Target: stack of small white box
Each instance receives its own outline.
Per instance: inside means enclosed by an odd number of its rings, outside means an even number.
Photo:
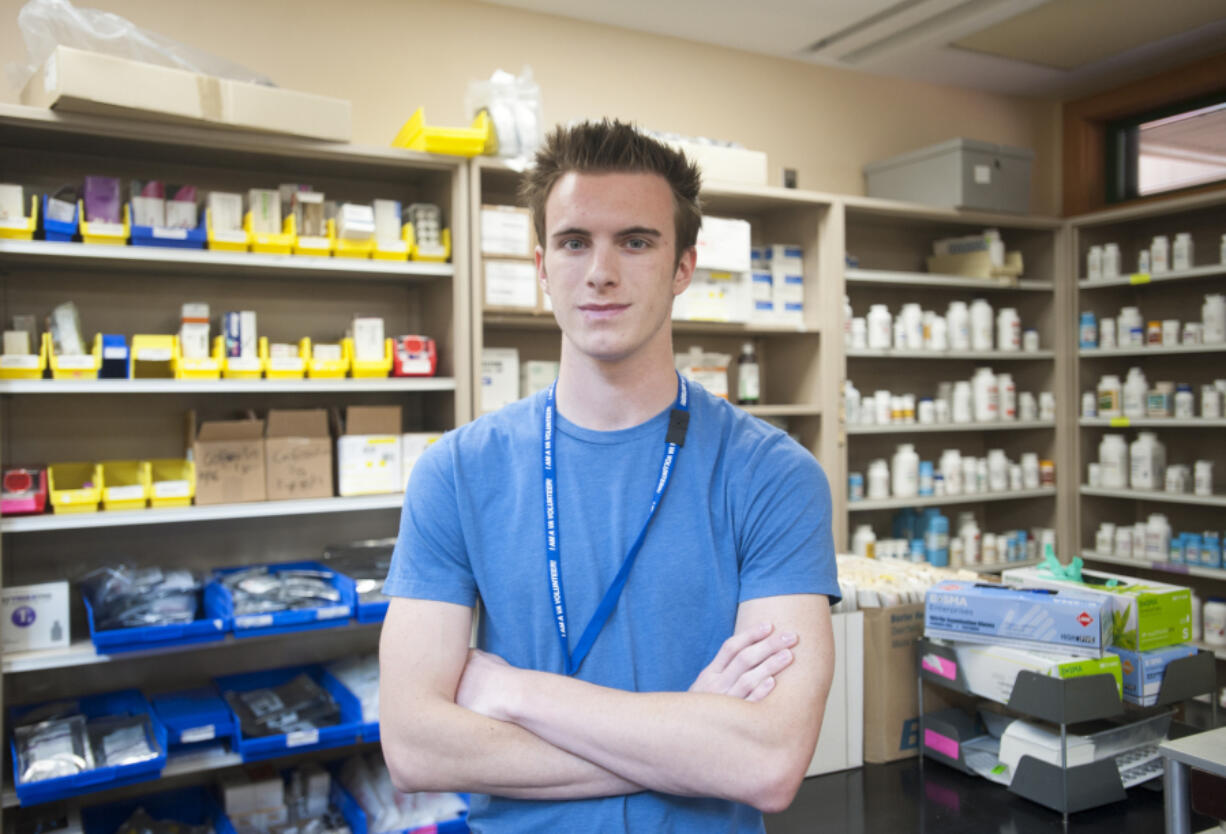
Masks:
[[[675,300],[673,312],[673,319],[742,322],[749,321],[752,303],[750,289],[750,253],[751,231],[750,224],[745,220],[709,217],[704,217],[696,244],[697,254],[696,268],[689,289]]]
[[[752,249],[752,291],[755,320],[773,322],[801,327],[804,323],[804,268],[802,247],[788,244],[775,244]]]

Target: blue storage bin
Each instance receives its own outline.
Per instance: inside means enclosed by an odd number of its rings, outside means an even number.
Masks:
[[[356,590],[356,580],[341,572],[337,571],[338,587],[344,587],[347,593],[351,595],[354,601],[354,609],[357,622],[366,624],[381,623],[386,617],[389,601],[385,600],[363,603]]]
[[[335,767],[332,771],[331,790],[331,803],[342,815],[350,827],[352,834],[381,834],[370,830],[366,813],[345,787],[341,783],[338,777],[339,769]],[[459,816],[453,819],[407,829],[403,829],[394,834],[466,834],[470,831],[467,821],[467,810]],[[458,793],[467,805],[470,799],[469,793]]]
[[[234,716],[218,690],[213,685],[194,689],[178,691],[155,696],[150,699],[154,712],[166,727],[169,749],[174,750],[222,739],[232,740],[236,732]]]
[[[360,739],[360,729],[363,723],[360,702],[348,689],[319,665],[293,667],[226,676],[216,679],[215,683],[222,693],[229,691],[243,692],[282,685],[304,672],[331,694],[340,710],[341,718],[340,724],[315,730],[305,734],[296,733],[259,737],[244,737],[238,715],[230,708],[234,729],[234,747],[245,762],[258,761],[289,754],[356,744]]]
[[[79,227],[79,209],[74,202],[73,218],[71,222],[65,222],[49,219],[47,212],[49,195],[44,194],[42,198],[42,212],[41,216],[45,241],[70,242],[77,236]]]
[[[207,241],[207,235],[204,223],[199,221],[198,212],[198,226],[192,229],[179,229],[131,224],[130,230],[130,244],[137,246],[148,246],[187,249],[204,249]],[[135,215],[128,204],[131,217]]]
[[[102,359],[99,374],[99,379],[126,379],[130,377],[130,352],[124,336],[117,334],[102,334]]]
[[[234,827],[213,795],[205,787],[191,787],[85,808],[81,812],[82,831],[86,834],[114,834],[122,823],[126,821],[137,808],[143,807],[155,820],[173,820],[193,827],[211,822],[215,834],[235,834]]]
[[[235,616],[233,599],[228,589],[219,581],[220,577],[248,569],[244,568],[221,569],[214,571],[215,578],[206,585],[204,592],[205,615],[209,617],[220,618],[225,622],[226,630],[233,631],[238,638],[270,635],[335,627],[347,624],[353,613],[355,594],[353,582],[318,562],[305,561],[279,564],[267,566],[273,574],[290,569],[303,569],[327,572],[332,575],[332,584],[340,593],[339,603],[322,607]]]
[[[100,631],[95,630],[93,606],[87,595],[83,595],[91,639],[98,654],[117,654],[125,652],[188,645],[222,640],[226,633],[226,620],[217,617],[198,619],[191,623],[133,627]]]
[[[20,804],[30,805],[133,784],[156,778],[166,764],[167,738],[166,729],[141,693],[135,689],[84,697],[76,700],[80,713],[90,719],[114,715],[148,715],[159,755],[151,760],[129,765],[102,767],[69,776],[28,783],[18,783],[15,787]],[[43,706],[39,704],[14,708],[9,711],[10,745],[13,773],[18,773],[19,767],[16,742],[12,729],[21,717]]]

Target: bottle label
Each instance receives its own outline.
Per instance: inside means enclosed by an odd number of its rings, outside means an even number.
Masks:
[[[757,402],[760,398],[760,386],[759,365],[746,363],[739,366],[738,371],[738,399],[743,402]]]

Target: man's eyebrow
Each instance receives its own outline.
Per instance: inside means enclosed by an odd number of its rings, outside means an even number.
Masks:
[[[663,236],[660,231],[650,227],[636,226],[621,230],[616,235],[620,237],[631,235],[648,236],[658,238]]]
[[[578,227],[569,227],[557,230],[550,233],[550,238],[555,238],[563,236],[575,235],[584,236],[590,236],[590,232],[586,229]]]

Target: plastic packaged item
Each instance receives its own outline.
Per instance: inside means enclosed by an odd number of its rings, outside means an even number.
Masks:
[[[1150,248],[1150,266],[1152,273],[1156,274],[1168,272],[1170,268],[1170,244],[1168,239],[1164,234],[1153,237]]]
[[[1009,462],[1003,449],[993,449],[988,452],[987,459],[988,471],[988,490],[992,492],[1003,492],[1008,490],[1008,476]]]
[[[1142,347],[1144,343],[1144,322],[1138,307],[1123,307],[1117,319],[1118,341],[1119,347]]]
[[[989,488],[988,484],[989,480],[988,463],[986,458],[975,458],[974,476],[975,480],[975,491],[980,493],[987,492]]]
[[[1202,606],[1203,629],[1203,643],[1215,647],[1226,647],[1226,600],[1221,597],[1209,597]]]
[[[884,499],[889,497],[891,488],[889,464],[883,459],[876,459],[869,464],[867,482],[867,494],[869,499]]]
[[[967,513],[960,517],[958,536],[962,544],[963,565],[977,565],[982,563],[980,546],[981,542],[981,533],[973,514]]]
[[[1200,564],[1205,567],[1216,568],[1223,568],[1222,540],[1217,531],[1206,531],[1201,535],[1202,548],[1200,558]]]
[[[1117,332],[1116,323],[1115,319],[1109,318],[1104,318],[1099,321],[1098,349],[1112,349],[1117,347],[1117,342],[1116,338]]]
[[[1190,419],[1194,417],[1194,408],[1195,398],[1190,384],[1179,383],[1176,387],[1174,399],[1174,415],[1176,419]]]
[[[1025,353],[1034,353],[1040,351],[1040,341],[1039,332],[1035,329],[1027,329],[1023,331],[1022,340],[1022,348]]]
[[[1151,271],[1151,253],[1149,249],[1139,250],[1137,262],[1137,272],[1143,274],[1149,274]]]
[[[1086,418],[1093,418],[1097,416],[1097,397],[1095,392],[1087,391],[1082,394],[1081,411],[1081,417]]]
[[[1136,419],[1145,417],[1147,408],[1147,398],[1149,390],[1149,384],[1142,370],[1138,367],[1129,368],[1122,390],[1122,408],[1123,416]]]
[[[1160,381],[1148,392],[1147,397],[1146,416],[1150,418],[1168,418],[1172,416],[1175,390],[1174,383],[1167,381]]]
[[[848,502],[864,500],[864,478],[863,473],[857,472],[850,472],[848,475]]]
[[[1018,312],[1015,308],[1007,307],[1001,309],[997,315],[997,349],[1004,352],[1018,352],[1021,348],[1021,324]]]
[[[1162,345],[1163,334],[1162,327],[1162,322],[1158,320],[1151,320],[1146,324],[1145,337],[1145,342],[1147,346],[1157,347]]]
[[[1219,257],[1219,263],[1226,266],[1226,234],[1223,234],[1221,238]]]
[[[1161,345],[1168,347],[1178,346],[1180,334],[1180,321],[1177,319],[1166,319],[1162,321],[1162,334]]]
[[[891,347],[892,325],[892,317],[886,305],[882,304],[874,304],[870,308],[867,318],[868,338],[868,349],[885,349]]]
[[[1181,271],[1191,269],[1194,263],[1194,246],[1191,234],[1187,232],[1181,232],[1176,234],[1173,244],[1171,266],[1173,270]]]
[[[1203,344],[1218,344],[1226,342],[1226,297],[1222,294],[1207,294],[1202,306]]]
[[[1148,517],[1146,524],[1144,556],[1146,560],[1153,562],[1166,562],[1169,558],[1171,531],[1170,525],[1165,515],[1156,513]]]
[[[964,456],[961,460],[961,475],[963,492],[969,494],[981,492],[977,476],[977,462],[974,457]]]
[[[109,716],[92,720],[87,724],[95,764],[97,768],[127,766],[156,759],[159,754],[159,745],[154,735],[149,716],[145,714],[136,716]]]
[[[912,444],[900,444],[893,457],[891,468],[892,480],[892,497],[901,498],[913,497],[918,494],[919,474],[919,458]]]
[[[930,350],[943,352],[949,350],[948,325],[944,317],[934,315],[930,325],[926,330],[927,334],[926,347]]]
[[[911,394],[907,394],[902,396],[902,422],[905,424],[914,424],[916,420],[915,396]]]
[[[1046,458],[1039,461],[1039,485],[1043,488],[1050,488],[1055,486],[1055,462]]]
[[[1012,421],[1017,419],[1017,398],[1016,387],[1010,374],[999,374],[997,378],[997,382],[999,405],[999,419]]]
[[[853,535],[852,546],[853,553],[858,556],[871,559],[876,557],[875,549],[876,541],[876,536],[871,526],[867,524],[860,524]]]
[[[1017,410],[1018,418],[1023,421],[1033,421],[1038,419],[1038,410],[1035,397],[1031,392],[1024,391],[1017,394]]]
[[[951,301],[948,307],[946,317],[949,340],[949,349],[953,351],[966,351],[971,349],[970,324],[970,315],[966,303],[961,301]]]
[[[903,326],[903,348],[909,350],[922,350],[924,346],[923,329],[923,311],[919,303],[906,303],[902,305],[899,317]]]
[[[919,467],[918,495],[923,496],[932,496],[934,493],[934,469],[932,461],[921,461]]]
[[[961,456],[958,449],[945,449],[942,454],[939,463],[939,467],[947,495],[960,495],[963,491]]]
[[[1213,494],[1213,471],[1214,463],[1210,460],[1197,460],[1194,465],[1194,493],[1199,496],[1209,496]]]
[[[892,333],[892,337],[893,349],[903,351],[907,350],[907,334],[906,325],[900,315],[894,319]]]
[[[1131,526],[1117,528],[1114,535],[1113,548],[1108,555],[1111,553],[1120,558],[1128,559],[1133,558],[1133,531]]]
[[[86,717],[77,713],[30,724],[18,725],[13,732],[17,758],[15,780],[19,785],[70,776],[94,769],[93,750],[88,741]]]
[[[1120,274],[1120,267],[1121,261],[1119,245],[1115,243],[1104,244],[1103,253],[1102,270],[1104,279],[1118,278]]]
[[[892,419],[892,397],[889,391],[879,390],[874,393],[874,403],[875,423],[879,425],[886,425],[890,423]]]
[[[991,533],[984,533],[981,538],[981,560],[982,564],[989,565],[995,564],[999,561],[998,556],[998,541],[995,535]]]
[[[1102,481],[1102,464],[1097,462],[1090,462],[1087,467],[1087,485],[1093,488],[1098,488],[1103,486]]]
[[[1142,431],[1131,445],[1129,450],[1130,470],[1130,487],[1135,490],[1157,490],[1164,484],[1166,461],[1166,448],[1154,432]]]
[[[860,394],[851,381],[847,380],[844,384],[844,412],[845,422],[849,425],[856,425],[861,423],[861,399]]]
[[[970,320],[971,350],[976,351],[991,351],[993,347],[993,308],[987,300],[981,298],[972,301],[969,312]]]
[[[1054,393],[1047,391],[1039,393],[1039,410],[1038,419],[1045,421],[1050,421],[1055,419],[1055,412],[1056,410]]]
[[[79,580],[83,595],[90,603],[95,629],[101,631],[136,627],[186,624],[194,621],[199,605],[200,579],[187,570],[163,570],[157,566],[138,568],[119,565],[96,569]]]
[[[1128,454],[1128,448],[1123,435],[1115,434],[1105,434],[1102,438],[1099,445],[1099,462],[1102,468],[1102,487],[1109,489],[1126,489],[1130,473]]]
[[[1024,488],[1024,481],[1023,470],[1020,463],[1010,463],[1008,469],[1008,487],[1010,491],[1019,491]]]
[[[959,381],[954,384],[952,399],[952,423],[971,423],[973,418],[972,407],[972,389],[970,383],[965,381]]]
[[[924,397],[919,400],[917,412],[918,420],[919,424],[932,424],[936,422],[936,410],[933,399],[929,397]]]
[[[934,401],[934,406],[935,422],[942,424],[948,423],[952,421],[952,413],[949,399],[943,398],[939,398]]]
[[[1222,417],[1222,395],[1215,385],[1206,384],[1202,386],[1201,393],[1201,408],[1200,417],[1207,419],[1217,419]]]
[[[1193,346],[1203,344],[1203,339],[1204,331],[1203,324],[1199,322],[1185,322],[1182,330],[1181,343],[1186,346]]]
[[[1103,417],[1117,417],[1122,415],[1122,388],[1118,376],[1110,373],[1100,378],[1097,389],[1098,405],[1098,416]]]
[[[849,347],[854,350],[862,350],[868,348],[868,328],[866,319],[863,317],[853,317],[850,324],[849,343]]]
[[[972,380],[974,395],[974,417],[976,422],[993,422],[999,419],[999,391],[996,376],[989,367],[980,367],[976,371]]]
[[[930,564],[937,567],[944,567],[949,565],[949,520],[935,508],[930,508],[925,511],[924,518],[924,552],[925,560]]]
[[[1190,487],[1190,474],[1187,465],[1177,464],[1169,466],[1166,471],[1165,486],[1165,491],[1170,493],[1183,494],[1188,492]]]
[[[1090,247],[1087,254],[1087,269],[1086,276],[1088,280],[1101,280],[1103,277],[1103,247],[1096,245]]]
[[[737,378],[738,404],[745,405],[757,405],[760,401],[760,379],[759,366],[753,342],[747,341],[742,344],[741,352],[737,361]]]
[[[1023,453],[1021,457],[1021,463],[1023,478],[1023,489],[1035,489],[1039,488],[1041,479],[1040,470],[1040,462],[1037,453]]]

